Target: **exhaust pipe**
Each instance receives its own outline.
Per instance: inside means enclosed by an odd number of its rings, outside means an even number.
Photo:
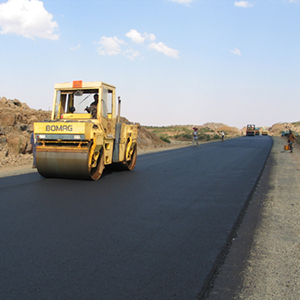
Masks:
[[[119,95],[118,100],[118,110],[117,123],[120,123],[120,119],[121,105],[121,100]]]

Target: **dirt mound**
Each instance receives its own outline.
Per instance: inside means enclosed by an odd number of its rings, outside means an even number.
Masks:
[[[207,127],[217,131],[218,129],[219,131],[221,127],[228,126],[222,123],[208,122],[204,124],[203,123],[203,127]]]
[[[277,123],[273,125],[269,128],[269,131],[270,135],[277,136],[281,136],[283,131],[289,130],[290,129],[294,132],[299,134],[300,132],[300,127],[299,122],[294,122],[296,123]]]
[[[232,127],[225,125],[218,127],[218,131],[223,131],[229,135],[240,135],[240,131],[239,129],[235,127]]]
[[[138,135],[137,144],[138,142],[138,153],[140,150],[144,150],[148,148],[156,148],[165,147],[169,146],[167,142],[164,141],[155,134],[151,132],[144,127],[139,124]],[[131,123],[130,121],[123,117],[121,117],[120,120],[123,123]]]
[[[139,129],[138,136],[138,148],[140,149],[144,149],[148,147],[164,147],[168,146],[168,143],[163,141],[159,137],[145,129],[144,127],[140,127]]]

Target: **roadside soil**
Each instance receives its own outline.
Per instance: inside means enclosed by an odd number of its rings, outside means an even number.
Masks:
[[[0,164],[0,178],[5,177],[23,174],[28,173],[36,172],[37,170],[32,168],[33,162],[33,158],[32,154],[28,154],[24,155],[20,154],[16,156],[9,159],[9,160],[5,161],[3,165]]]
[[[283,150],[287,138],[273,137],[273,147],[259,182],[252,197],[242,222],[233,241],[223,265],[219,269],[219,273],[211,284],[211,290],[209,296],[203,298],[212,300],[223,299],[232,299],[236,300],[245,299],[249,300],[266,299],[278,300],[286,299],[293,300],[300,299],[300,242],[299,238],[300,224],[300,148],[295,147],[293,153]]]

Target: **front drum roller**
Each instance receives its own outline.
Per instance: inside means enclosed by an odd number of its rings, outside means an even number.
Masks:
[[[37,146],[36,151],[36,164],[38,172],[44,177],[61,178],[89,179],[98,180],[101,176],[104,169],[104,162],[103,149],[98,153],[94,153],[92,146],[84,148],[56,147],[42,147]]]

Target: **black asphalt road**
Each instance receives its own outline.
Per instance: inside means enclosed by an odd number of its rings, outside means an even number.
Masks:
[[[112,172],[108,169],[98,182],[62,179],[45,179],[36,173],[0,179],[0,299],[99,299],[103,300],[144,299],[162,300],[173,299],[197,299],[205,281],[219,255],[261,172],[272,145],[272,138],[259,136],[240,138],[169,151],[139,156],[136,168],[133,172]]]

